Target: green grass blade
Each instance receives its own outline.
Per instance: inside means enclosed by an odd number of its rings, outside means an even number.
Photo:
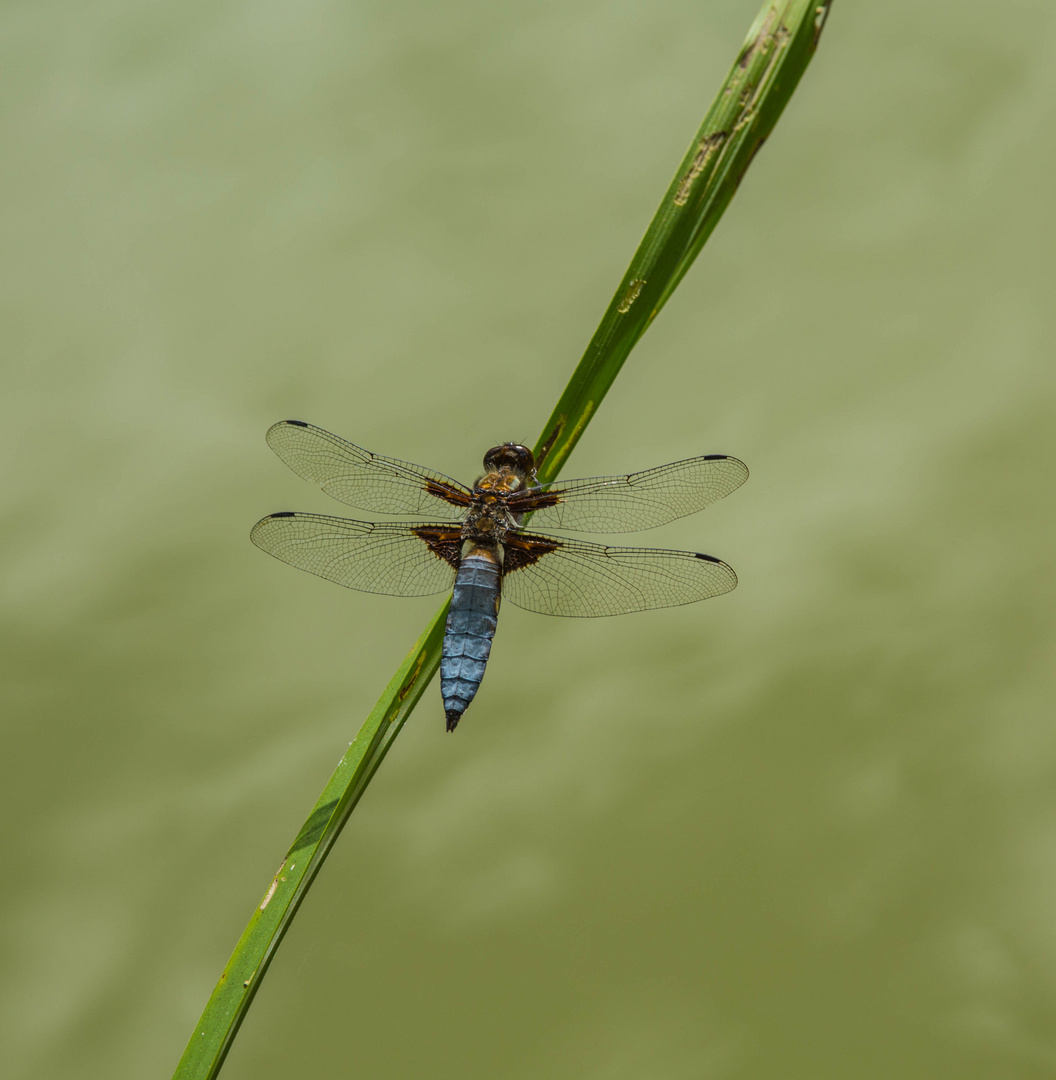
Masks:
[[[674,290],[723,213],[754,156],[774,126],[812,56],[831,0],[770,0],[757,17],[744,46],[682,162],[596,332],[535,446],[541,480],[554,480],[634,346]],[[216,1076],[278,945],[334,842],[395,738],[438,669],[447,608],[445,602],[402,663],[327,784],[228,961],[177,1068],[175,1080],[202,1080]]]
[[[635,344],[665,304],[719,220],[758,150],[771,132],[812,57],[832,0],[772,0],[759,12],[736,61],[684,157],[595,334],[553,412],[536,447],[540,480],[554,480]]]
[[[445,603],[407,655],[335,770],[279,868],[262,901],[254,911],[213,992],[174,1075],[181,1080],[215,1077],[277,948],[328,853],[400,728],[429,684],[438,666],[447,608]]]

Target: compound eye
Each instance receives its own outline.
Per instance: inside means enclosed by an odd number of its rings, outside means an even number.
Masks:
[[[534,458],[530,449],[520,444],[507,443],[489,450],[483,459],[485,468],[492,471],[505,467],[509,468],[519,474],[528,475],[534,472]]]

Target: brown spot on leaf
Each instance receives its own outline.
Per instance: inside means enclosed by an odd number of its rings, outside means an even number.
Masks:
[[[618,306],[618,312],[624,314],[628,312],[640,293],[643,287],[646,283],[645,279],[640,279],[636,278],[631,280],[626,291]]]
[[[406,678],[397,695],[398,701],[402,702],[412,690],[420,675],[424,664],[425,656],[424,651],[417,659],[416,665]]]
[[[674,198],[674,204],[678,206],[685,205],[690,196],[693,184],[703,172],[709,161],[726,139],[728,133],[721,131],[710,134],[700,141],[697,152],[688,170],[680,182]]]
[[[567,422],[567,417],[561,417],[541,447],[536,457],[537,466],[536,464],[537,471],[541,468],[547,457],[563,430]]]

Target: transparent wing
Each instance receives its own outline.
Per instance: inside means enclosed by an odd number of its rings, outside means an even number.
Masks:
[[[461,542],[460,531],[447,524],[368,523],[317,514],[284,512],[267,516],[253,527],[250,538],[255,545],[284,562],[351,589],[397,596],[426,596],[452,588],[456,571],[450,560],[457,557]]]
[[[283,421],[271,426],[266,436],[268,444],[287,465],[300,476],[319,485],[327,494],[349,505],[372,512],[401,515],[433,513],[453,519],[460,516],[469,503],[470,491],[449,477],[429,471],[412,464],[374,454],[320,428],[301,421]]]
[[[701,510],[739,487],[748,477],[748,468],[738,459],[723,455],[706,455],[623,476],[596,477],[565,482],[557,481],[539,488],[516,493],[508,502],[514,512],[532,514],[532,526],[613,533],[638,531],[659,526]]]
[[[728,592],[737,585],[737,576],[731,567],[714,557],[695,553],[658,549],[611,547],[544,535],[514,534],[507,537],[505,570],[502,586],[503,596],[515,605],[541,614],[584,617],[606,616],[691,603]]]

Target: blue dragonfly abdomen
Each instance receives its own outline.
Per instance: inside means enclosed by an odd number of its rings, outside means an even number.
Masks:
[[[497,552],[478,546],[462,558],[456,579],[446,624],[440,668],[442,697],[445,710],[447,731],[453,731],[478,690],[483,678],[496,628],[501,594],[501,565]]]

